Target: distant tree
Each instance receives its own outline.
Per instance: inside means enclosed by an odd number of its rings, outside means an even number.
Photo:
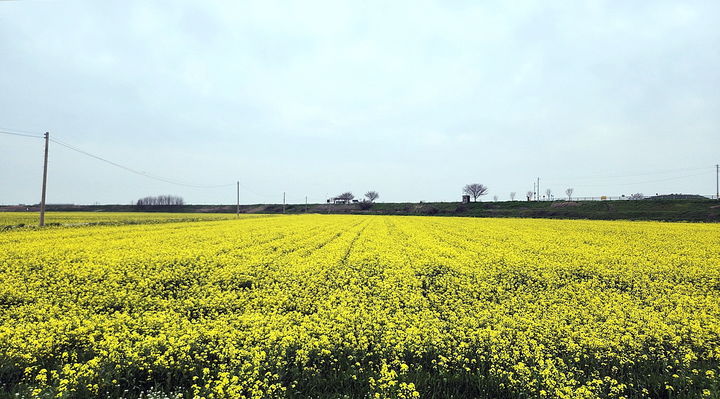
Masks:
[[[489,188],[481,184],[473,183],[475,184],[470,184],[466,185],[463,189],[463,193],[472,196],[474,201],[477,202],[477,198],[481,196],[486,195]]]
[[[497,202],[498,201],[498,197],[499,196],[495,195],[493,197],[494,202]]]
[[[184,205],[184,201],[182,197],[170,195],[161,195],[157,196],[151,196],[142,198],[137,200],[135,204],[137,208],[143,208],[163,206],[164,207],[176,207]]]
[[[546,194],[547,200],[551,200],[552,190],[548,188],[547,190],[546,188]]]
[[[375,191],[368,191],[364,195],[368,201],[372,203],[373,202],[377,199],[379,198],[379,193],[378,193]]]
[[[527,201],[531,201],[532,197],[533,197],[534,193],[533,191],[527,191],[526,193]]]
[[[640,200],[644,199],[644,194],[640,193],[633,193],[635,194],[631,194],[629,197],[630,200]]]
[[[574,190],[573,188],[567,188],[565,191],[566,195],[568,196],[568,200],[570,201],[572,197]]]
[[[511,201],[514,201],[516,196],[516,192],[511,192],[510,195]]]
[[[351,192],[345,192],[335,197],[348,203],[352,201],[355,197],[354,196]]]

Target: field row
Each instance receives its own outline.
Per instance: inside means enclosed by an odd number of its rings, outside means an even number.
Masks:
[[[712,397],[720,390],[720,225],[422,217],[308,215],[136,226],[100,226],[0,232],[0,380],[6,393],[73,397],[106,394],[134,396],[149,392],[216,397],[362,397],[609,398]]]
[[[236,218],[235,214],[193,213],[132,212],[47,212],[45,216],[45,223],[49,226],[74,226],[104,224],[109,225],[132,224],[142,224],[172,222],[197,221],[220,220]],[[39,212],[0,212],[0,230],[4,227],[28,227],[37,226],[39,222]],[[241,215],[242,218],[255,217],[263,217],[269,215]]]

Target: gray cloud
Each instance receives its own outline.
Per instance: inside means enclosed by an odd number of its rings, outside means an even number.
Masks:
[[[718,163],[720,87],[719,5],[715,2],[498,2],[477,5],[473,2],[363,2],[354,4],[334,2],[28,2],[0,2],[0,123],[1,127],[44,132],[98,155],[159,175],[199,184],[219,184],[242,180],[245,202],[279,201],[284,190],[298,203],[307,195],[316,202],[337,191],[377,189],[385,200],[455,200],[465,182],[482,182],[501,198],[530,188],[538,175],[558,194],[573,185],[578,195],[616,195],[634,192],[714,192],[711,164]],[[143,195],[174,192],[195,203],[232,202],[234,193],[219,189],[192,189],[151,181],[56,146],[52,147],[49,202],[126,202]],[[0,203],[37,202],[39,188],[41,142],[0,135]]]

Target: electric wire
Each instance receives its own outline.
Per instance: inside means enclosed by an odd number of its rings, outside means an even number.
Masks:
[[[709,168],[714,168],[714,165],[705,165],[707,166],[702,166],[686,168],[668,169],[659,171],[639,173],[618,175],[609,175],[603,176],[599,175],[579,177],[555,177],[547,181],[552,183],[558,180],[584,180],[607,179],[620,179],[629,177],[646,176],[651,175],[666,174],[670,174],[679,172],[683,172],[701,170],[705,170]]]
[[[168,178],[151,174],[146,172],[137,170],[88,152],[61,141],[50,137],[50,141],[74,151],[101,161],[122,169],[132,173],[152,179],[170,184],[194,188],[216,188],[233,186],[236,183],[216,185],[200,185],[183,182]]]
[[[143,171],[138,170],[110,160],[100,156],[81,149],[70,144],[57,139],[53,137],[49,141],[76,152],[124,170],[131,173],[162,182],[186,187],[207,189],[228,187],[236,185],[237,183],[222,184],[216,185],[203,185],[193,184],[169,178],[156,175]],[[42,139],[44,139],[43,135],[33,134],[30,132],[13,129],[0,128],[0,134]],[[240,183],[240,186],[244,191],[253,195],[268,198],[272,198],[276,197],[256,192]]]
[[[267,198],[277,198],[277,196],[262,194],[248,188],[241,183],[239,185],[241,189],[241,192],[247,192],[256,196]],[[237,184],[236,182],[232,185]]]
[[[37,138],[41,139],[45,137],[41,136],[30,134],[21,133],[8,131],[2,130],[0,130],[0,134],[12,135],[17,136],[29,137],[33,138]]]
[[[589,184],[575,184],[575,186],[584,187],[596,187],[604,185],[613,186],[624,186],[646,184],[660,182],[682,179],[687,178],[707,175],[712,172],[709,170],[704,172],[696,174],[686,175],[646,181],[633,182],[619,183],[611,183]]]
[[[36,135],[42,137],[45,132],[43,131],[31,131],[12,128],[4,127],[5,126],[0,126],[0,130],[2,130],[8,132],[18,133],[22,133],[30,135]]]
[[[627,183],[609,183],[583,184],[574,184],[575,186],[586,187],[593,187],[604,185],[622,186],[643,184],[667,181],[699,176],[708,174],[710,166],[701,167],[670,169],[660,171],[632,174],[603,176],[569,177],[552,179],[546,183],[555,184],[560,180],[568,181],[573,180],[620,179],[630,177],[675,173],[684,171],[707,170],[703,173],[665,178],[647,181]],[[50,141],[76,152],[98,160],[140,176],[170,184],[194,188],[208,189],[234,186],[239,183],[234,183],[214,185],[203,185],[193,184],[156,175],[134,169],[83,150],[54,138],[49,138]],[[0,127],[0,134],[42,139],[45,137],[31,132],[13,129],[8,129]],[[268,198],[274,198],[274,196],[258,193],[242,184],[238,184],[244,191],[257,196]]]

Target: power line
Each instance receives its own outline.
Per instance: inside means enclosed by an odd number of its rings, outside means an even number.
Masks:
[[[276,198],[276,196],[274,195],[269,195],[256,192],[253,190],[242,184],[241,184],[238,182],[239,185],[243,190],[248,192],[256,196],[268,198]]]
[[[215,185],[201,185],[189,183],[161,176],[138,170],[110,160],[103,157],[81,149],[70,144],[54,138],[48,140],[57,144],[71,150],[106,163],[131,173],[155,180],[170,184],[194,188],[200,188],[204,189],[228,187],[238,184],[234,183]],[[25,131],[13,129],[8,129],[0,127],[0,134],[26,137],[33,138],[44,139],[44,135],[38,135]],[[249,193],[258,196],[268,198],[275,197],[257,192],[241,184],[239,186]]]
[[[20,129],[11,128],[0,126],[0,130],[16,133],[23,133],[31,135],[39,135],[40,137],[44,137],[42,132],[37,130],[35,131],[22,130]]]
[[[203,185],[193,184],[160,176],[137,170],[83,150],[56,139],[52,138],[48,140],[74,151],[101,161],[135,174],[151,179],[174,185],[196,188],[206,189],[227,187],[237,185],[252,194],[267,198],[275,197],[269,195],[258,193],[242,185],[238,182],[226,184],[214,185]],[[697,174],[679,176],[647,181],[628,183],[608,183],[610,182],[591,184],[575,184],[576,186],[587,187],[596,187],[602,185],[622,186],[661,182],[705,175],[709,173],[709,166],[703,167],[683,168],[643,173],[609,176],[594,176],[566,178],[558,178],[558,180],[584,180],[624,178],[636,176],[642,176],[673,173],[684,171],[703,170],[707,171]],[[13,129],[7,129],[0,127],[0,134],[42,139],[46,139],[44,136],[35,134],[31,132]],[[533,188],[539,198],[539,177],[537,185]],[[550,180],[550,183],[557,184],[557,181]],[[714,169],[718,170],[716,165],[713,165]]]
[[[56,139],[49,139],[53,142],[74,151],[101,161],[130,172],[141,176],[170,184],[195,188],[216,188],[233,186],[235,183],[216,185],[200,185],[187,183],[155,175],[142,171],[137,170],[88,152]]]
[[[45,137],[38,135],[28,134],[15,132],[0,130],[0,134],[2,134],[18,136],[28,137],[35,138],[43,139]]]
[[[701,167],[683,168],[673,169],[669,169],[651,172],[617,175],[609,175],[603,176],[599,175],[580,177],[555,177],[556,180],[553,180],[553,182],[557,180],[583,180],[606,179],[617,179],[631,177],[644,176],[662,174],[669,174],[678,172],[682,172],[700,170],[706,170],[712,166],[703,166]]]
[[[619,186],[636,185],[643,184],[660,182],[681,179],[706,175],[710,173],[710,170],[704,172],[696,174],[686,175],[660,179],[645,181],[629,183],[607,183],[604,185],[613,186]],[[585,185],[581,184],[575,186],[586,187],[597,187],[603,184],[599,184]]]

